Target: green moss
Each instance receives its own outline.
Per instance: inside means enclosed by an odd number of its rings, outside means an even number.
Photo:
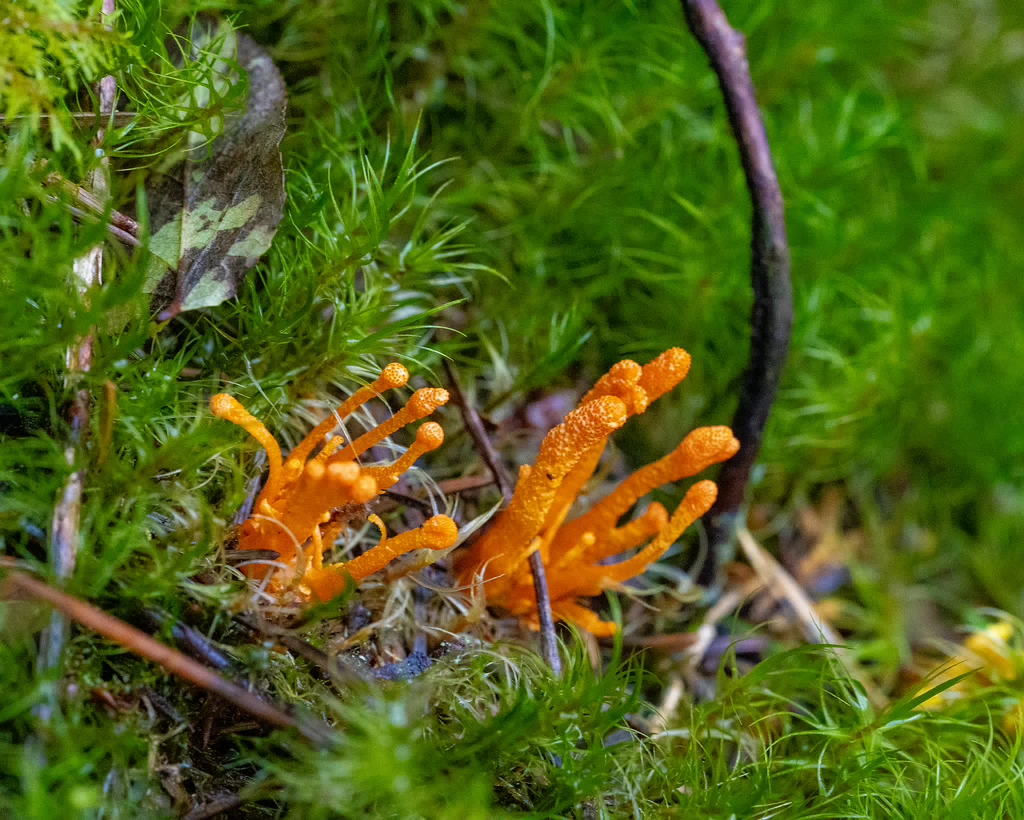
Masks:
[[[622,355],[645,360],[673,344],[688,347],[696,364],[683,389],[630,428],[620,445],[636,464],[663,454],[694,424],[728,420],[747,351],[749,204],[716,84],[673,3],[319,3],[301,0],[176,4],[129,0],[107,33],[92,8],[37,3],[11,13],[17,30],[0,45],[0,104],[5,112],[0,177],[0,535],[4,553],[48,574],[48,536],[55,502],[73,468],[85,469],[80,552],[69,590],[131,620],[145,607],[192,619],[233,655],[234,676],[339,724],[340,744],[317,752],[288,737],[216,732],[241,720],[111,644],[75,631],[60,671],[37,673],[34,635],[47,616],[23,604],[4,604],[0,668],[0,808],[17,817],[174,815],[173,777],[200,796],[240,790],[252,816],[599,817],[960,817],[1023,815],[1017,743],[994,729],[1016,693],[991,687],[947,716],[910,713],[904,701],[879,714],[828,654],[778,653],[741,678],[722,674],[711,702],[689,697],[660,740],[629,729],[660,695],[661,682],[624,663],[596,676],[574,640],[565,681],[551,680],[534,654],[501,644],[448,657],[420,681],[386,688],[332,687],[302,661],[250,642],[229,617],[244,591],[218,553],[256,467],[241,432],[208,417],[208,396],[224,388],[239,396],[287,443],[310,425],[303,401],[329,398],[392,357],[429,376],[441,349],[478,383],[480,402],[505,415],[542,389],[587,382]],[[736,1],[726,10],[748,37],[751,63],[787,201],[797,314],[792,353],[753,495],[785,515],[825,481],[842,481],[866,541],[847,592],[854,649],[880,682],[891,683],[907,662],[915,602],[930,601],[949,623],[985,603],[1021,613],[1018,551],[1024,442],[1019,221],[1023,156],[1019,97],[1021,8],[1009,0],[840,4]],[[222,9],[272,53],[288,84],[287,211],[276,239],[236,300],[157,326],[143,290],[148,257],[107,242],[105,283],[84,299],[69,285],[73,261],[106,236],[103,225],[77,225],[47,175],[82,181],[97,164],[93,123],[70,115],[94,107],[88,85],[112,66],[132,118],[109,129],[114,208],[144,212],[145,181],[187,133],[240,100],[231,91],[206,112],[187,102],[213,81],[198,64],[176,68],[163,44],[189,13]],[[94,399],[88,442],[68,465],[66,350],[96,327],[93,367],[80,381]],[[462,475],[469,448],[456,440],[433,461],[436,475]],[[213,714],[209,746],[191,728]],[[45,723],[33,708],[60,705]]]

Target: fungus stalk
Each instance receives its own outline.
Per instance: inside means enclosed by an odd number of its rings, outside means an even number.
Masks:
[[[264,425],[228,394],[218,394],[211,399],[212,414],[242,427],[266,450],[269,464],[269,477],[254,506],[253,514],[241,524],[239,544],[241,550],[272,550],[288,570],[276,573],[271,581],[274,591],[294,586],[302,599],[326,601],[344,591],[349,578],[360,582],[401,555],[418,549],[441,550],[453,547],[459,534],[456,525],[445,515],[434,516],[421,527],[388,539],[383,523],[374,516],[383,533],[379,545],[347,563],[324,565],[324,556],[346,525],[342,511],[361,507],[395,484],[420,456],[439,447],[445,438],[441,426],[429,421],[418,429],[415,441],[405,454],[391,464],[363,467],[355,460],[396,431],[431,414],[449,400],[448,392],[428,387],[415,392],[406,405],[389,419],[346,445],[343,436],[326,439],[337,425],[376,395],[407,385],[409,373],[401,364],[390,363],[373,383],[357,391],[295,447],[285,461],[279,445]],[[268,567],[254,563],[246,569],[255,578],[265,578]]]
[[[635,520],[619,526],[620,519],[647,493],[660,486],[692,476],[735,455],[740,445],[728,427],[707,427],[692,431],[673,453],[635,473],[588,512],[565,524],[575,501],[595,471],[610,435],[631,417],[644,412],[650,404],[678,385],[688,373],[691,358],[683,349],[671,349],[644,367],[628,360],[618,363],[582,398],[579,406],[545,436],[535,465],[523,467],[511,501],[492,526],[456,563],[462,585],[471,586],[482,581],[487,601],[518,616],[535,629],[538,624],[537,598],[526,566],[529,559],[544,561],[553,615],[602,636],[614,633],[615,625],[602,621],[577,600],[617,586],[641,573],[670,547],[688,526],[711,508],[718,490],[712,481],[695,483],[671,517],[660,504],[653,504]],[[600,562],[639,547],[637,554],[615,565]]]

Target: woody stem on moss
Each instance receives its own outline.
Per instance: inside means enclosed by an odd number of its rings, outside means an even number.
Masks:
[[[500,457],[490,441],[478,412],[468,401],[454,368],[447,359],[444,364],[452,392],[460,409],[466,428],[499,487],[507,507],[513,496],[513,483]],[[562,671],[561,659],[558,650],[554,619],[543,560],[538,551],[530,555],[529,560],[537,606],[542,655],[551,667],[556,676],[560,676]]]
[[[751,324],[751,350],[732,427],[741,444],[738,454],[725,463],[718,477],[719,497],[707,518],[711,548],[709,564],[702,575],[702,582],[716,581],[722,559],[733,548],[751,472],[758,455],[789,348],[793,318],[790,253],[786,233],[783,198],[750,73],[744,35],[732,28],[716,0],[681,0],[689,29],[707,55],[718,80],[753,205],[751,277],[754,296]]]
[[[332,740],[330,728],[314,719],[296,717],[270,701],[261,698],[239,685],[230,681],[178,651],[161,643],[138,629],[88,603],[54,588],[23,572],[15,570],[8,573],[0,585],[0,600],[29,599],[47,603],[63,616],[117,643],[137,655],[158,664],[167,671],[208,691],[275,728],[294,728],[308,740],[318,746],[328,746]]]
[[[55,574],[61,580],[73,575],[76,562],[80,530],[81,500],[84,487],[84,472],[80,466],[68,478],[54,510],[51,532],[51,558]],[[73,468],[81,452],[89,421],[90,395],[86,388],[78,387],[69,414],[70,437],[64,454],[68,465]],[[88,292],[101,282],[103,270],[103,246],[101,242],[75,260],[73,265],[74,283],[84,300],[88,298]],[[58,666],[65,641],[67,622],[59,612],[54,612],[48,628],[43,634],[40,650],[40,666],[48,669]],[[95,332],[90,331],[68,350],[66,383],[70,387],[76,386],[91,367]],[[105,75],[98,84],[100,126],[92,143],[97,150],[102,149],[105,138],[107,120],[113,115],[117,90],[114,75]],[[94,199],[105,206],[110,196],[109,160],[104,156],[90,175],[89,186]],[[108,26],[115,12],[115,0],[103,0],[100,16]]]

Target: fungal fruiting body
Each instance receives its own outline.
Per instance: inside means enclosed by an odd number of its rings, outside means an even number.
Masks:
[[[675,347],[643,367],[630,360],[617,363],[543,441],[535,465],[522,467],[512,500],[488,531],[457,561],[461,584],[469,586],[482,582],[488,604],[503,608],[537,629],[537,605],[528,558],[538,551],[545,565],[553,615],[603,637],[615,633],[615,624],[602,621],[579,601],[641,574],[671,546],[688,526],[710,509],[718,493],[715,483],[705,480],[693,484],[671,517],[661,504],[652,502],[641,516],[620,526],[619,521],[640,498],[659,486],[694,476],[711,465],[727,460],[739,450],[739,443],[728,427],[702,427],[691,432],[673,453],[637,471],[587,512],[566,524],[567,514],[596,469],[610,435],[680,383],[689,372],[690,355]],[[648,542],[632,557],[611,565],[603,562]]]
[[[456,524],[444,514],[432,517],[420,528],[389,538],[377,518],[382,534],[380,544],[347,563],[324,565],[323,556],[350,521],[344,511],[362,506],[396,483],[423,453],[436,449],[444,440],[443,430],[436,422],[427,422],[418,429],[414,443],[395,463],[363,468],[355,459],[398,430],[429,415],[448,401],[449,395],[444,389],[424,388],[416,391],[402,410],[346,445],[344,436],[326,437],[339,423],[373,397],[406,384],[410,375],[404,366],[394,362],[385,367],[376,381],[358,390],[284,458],[279,445],[266,427],[229,394],[217,394],[210,400],[213,414],[242,427],[265,448],[269,463],[269,475],[250,516],[240,527],[239,548],[243,550],[270,550],[278,554],[277,566],[282,567],[271,580],[275,588],[295,587],[302,597],[326,602],[344,590],[349,578],[359,581],[376,572],[402,554],[418,549],[442,550],[454,546],[458,535]],[[267,573],[266,565],[254,564],[247,568],[250,574],[260,578]]]

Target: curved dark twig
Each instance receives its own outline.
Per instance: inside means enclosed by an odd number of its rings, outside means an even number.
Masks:
[[[751,470],[757,458],[789,348],[793,318],[790,253],[785,228],[784,203],[749,69],[744,35],[732,29],[717,0],[681,0],[688,27],[705,52],[717,77],[739,152],[753,207],[751,275],[754,297],[751,325],[751,350],[732,427],[742,446],[738,454],[724,464],[718,478],[719,496],[706,520],[712,549],[705,582],[718,573],[718,556],[734,543]]]

